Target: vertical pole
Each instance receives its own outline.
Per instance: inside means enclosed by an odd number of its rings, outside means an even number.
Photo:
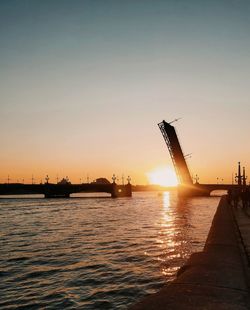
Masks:
[[[246,184],[246,178],[245,171],[245,167],[243,167],[243,178],[242,176],[243,181],[243,185],[245,188]]]
[[[241,171],[241,166],[239,161],[238,163],[238,185],[241,186],[242,185],[242,181],[241,183],[242,180]]]

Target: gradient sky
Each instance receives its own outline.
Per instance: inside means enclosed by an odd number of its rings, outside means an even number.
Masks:
[[[167,0],[104,0],[77,1],[35,0],[26,1],[0,0],[0,140],[1,144],[0,163],[0,182],[5,182],[9,174],[12,181],[23,178],[29,182],[33,173],[35,178],[41,178],[48,174],[53,179],[67,175],[75,182],[89,173],[91,179],[101,176],[111,177],[113,173],[131,175],[133,183],[147,183],[146,173],[160,165],[172,164],[168,151],[157,125],[162,120],[170,121],[178,117],[183,118],[175,124],[185,154],[192,153],[192,157],[188,162],[192,173],[199,175],[201,182],[216,182],[217,177],[229,182],[239,160],[245,165],[250,175],[250,2],[246,0],[205,1]]]

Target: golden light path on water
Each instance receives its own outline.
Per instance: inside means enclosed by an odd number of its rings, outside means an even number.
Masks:
[[[171,212],[170,205],[170,194],[169,192],[165,192],[163,196],[163,214],[161,227],[162,227],[161,233],[160,231],[159,234],[164,234],[168,236],[167,240],[165,240],[165,244],[166,248],[171,249],[170,253],[168,253],[168,258],[174,259],[180,257],[181,253],[176,253],[174,250],[178,244],[178,241],[174,237],[178,234],[173,212]],[[164,276],[173,276],[177,270],[179,268],[175,266],[167,268],[163,267],[162,272]],[[159,242],[162,243],[162,247],[164,243],[164,240],[159,239]]]

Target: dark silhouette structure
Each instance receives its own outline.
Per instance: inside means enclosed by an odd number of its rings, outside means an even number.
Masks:
[[[112,198],[123,197],[132,197],[132,187],[130,183],[123,185],[119,185],[115,183],[104,184],[100,183],[74,184],[69,183],[71,182],[66,182],[55,184],[50,183],[46,182],[45,184],[32,184],[10,183],[0,184],[0,195],[7,195],[30,194],[43,194],[47,198],[66,198],[71,196],[69,195],[73,193],[88,192],[103,192],[110,193]]]
[[[238,174],[236,177],[238,180],[238,184],[198,184],[198,177],[196,177],[196,183],[193,183],[192,178],[187,165],[186,160],[179,142],[174,126],[164,120],[158,124],[164,139],[167,145],[170,155],[172,159],[175,170],[177,176],[179,181],[178,190],[179,195],[184,196],[209,196],[212,191],[219,190],[231,190],[242,186],[242,177],[241,173],[240,162],[238,168]]]
[[[239,161],[238,164],[238,175],[236,174],[235,178],[237,181],[237,183],[240,187],[242,184],[242,180],[243,176],[241,174],[241,166]],[[244,167],[243,170],[245,170]]]
[[[173,162],[177,177],[178,177],[180,184],[186,185],[190,185],[193,183],[192,180],[183,152],[181,147],[174,127],[165,121],[163,120],[164,121],[158,124],[169,150],[169,152]]]

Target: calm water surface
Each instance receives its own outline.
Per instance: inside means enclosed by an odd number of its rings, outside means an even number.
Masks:
[[[113,199],[109,198],[41,199],[0,199],[0,309],[125,309],[146,295],[157,291],[166,283],[173,279],[180,266],[185,262],[192,252],[202,250],[219,198],[215,197],[207,198],[178,199],[175,193],[165,192],[161,197],[155,193],[134,193],[133,198]]]

